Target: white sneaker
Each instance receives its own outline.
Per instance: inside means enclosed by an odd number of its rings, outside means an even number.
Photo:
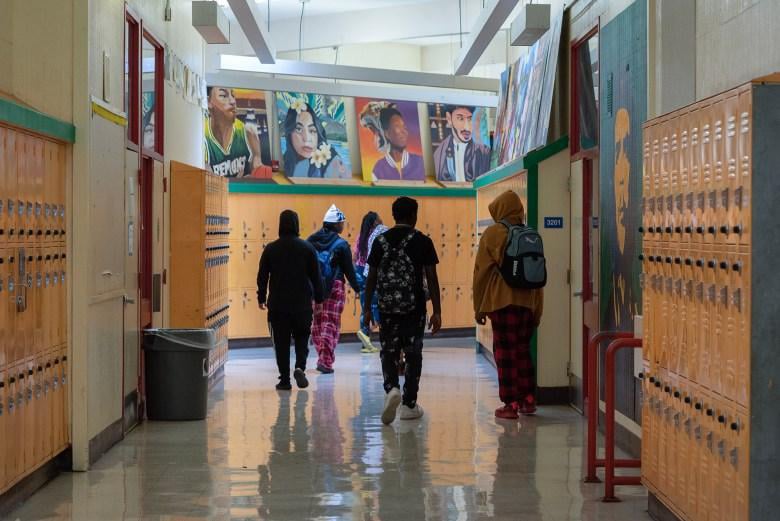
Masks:
[[[364,353],[371,353],[373,348],[370,337],[363,332],[362,330],[358,330],[357,335],[358,338],[361,342],[363,346],[361,351]]]
[[[384,407],[381,419],[385,425],[390,425],[395,419],[397,410],[402,400],[402,396],[400,391],[398,388],[394,388],[386,395]]]
[[[400,409],[400,416],[401,420],[413,420],[421,418],[424,414],[424,410],[422,408],[419,404],[415,404],[414,408],[411,408],[403,404]]]

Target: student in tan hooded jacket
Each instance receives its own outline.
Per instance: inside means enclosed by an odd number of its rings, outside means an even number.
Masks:
[[[506,190],[489,205],[489,211],[495,223],[487,228],[481,238],[474,268],[473,287],[473,301],[476,321],[483,325],[490,319],[493,331],[493,350],[498,372],[499,396],[504,405],[495,410],[495,417],[505,419],[517,419],[520,414],[530,415],[536,413],[535,386],[535,374],[530,351],[530,341],[535,328],[540,324],[543,308],[543,289],[532,290],[512,288],[504,280],[499,270],[507,243],[508,229],[501,221],[511,224],[523,224],[525,220],[525,210],[517,193]]]

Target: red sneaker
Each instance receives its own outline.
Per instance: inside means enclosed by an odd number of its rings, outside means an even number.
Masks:
[[[519,417],[517,410],[513,405],[505,405],[500,407],[495,410],[495,417],[500,419],[517,420]]]
[[[519,406],[519,412],[522,414],[527,416],[536,414],[537,409],[534,396],[532,395],[528,395]]]

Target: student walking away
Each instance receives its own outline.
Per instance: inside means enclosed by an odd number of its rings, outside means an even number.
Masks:
[[[484,325],[489,317],[492,326],[494,355],[498,372],[499,396],[504,405],[495,411],[496,418],[517,419],[520,414],[530,415],[536,413],[535,386],[535,374],[530,351],[530,342],[534,329],[539,325],[543,308],[543,287],[546,281],[546,273],[541,238],[536,231],[523,225],[525,216],[522,202],[516,193],[507,191],[497,197],[489,206],[490,213],[495,222],[485,230],[481,238],[475,262],[473,284],[473,299],[476,322]]]
[[[323,291],[316,251],[311,244],[299,238],[299,216],[292,210],[285,210],[280,214],[279,239],[267,245],[262,253],[257,279],[259,308],[268,310],[268,321],[274,345],[279,375],[278,390],[290,390],[290,339],[294,338],[296,358],[294,377],[299,388],[306,388],[308,383],[305,373],[308,354],[308,343],[312,319],[312,300],[320,304],[323,300]]]
[[[379,324],[378,308],[375,294],[373,301],[367,304],[365,300],[365,283],[368,272],[367,258],[374,240],[378,234],[388,230],[376,212],[370,211],[363,218],[360,233],[354,249],[355,272],[360,290],[360,301],[361,307],[360,326],[357,335],[363,346],[360,352],[367,353],[374,353],[380,351],[372,344],[370,336],[372,330],[364,325],[365,314],[370,313],[372,323]]]
[[[429,324],[432,334],[436,334],[441,327],[441,309],[438,279],[436,269],[438,259],[432,240],[416,229],[418,205],[415,200],[407,197],[400,197],[393,204],[392,210],[396,225],[376,238],[368,258],[369,272],[366,285],[366,301],[370,300],[376,290],[380,315],[380,327],[381,359],[386,397],[382,418],[383,424],[390,424],[396,417],[397,409],[401,404],[401,420],[419,419],[424,413],[417,401],[422,365],[423,338],[426,324],[426,300],[425,280],[431,298],[433,310]],[[402,395],[399,388],[398,362],[402,351],[406,358],[404,390]],[[365,315],[364,326],[368,322],[370,315]]]
[[[346,217],[335,205],[331,205],[325,215],[322,228],[307,239],[316,249],[325,300],[321,303],[315,304],[311,331],[313,341],[318,353],[317,371],[327,374],[334,373],[333,365],[335,358],[335,351],[340,335],[341,316],[345,302],[345,277],[354,291],[358,294],[359,288],[354,269],[350,247],[340,236],[344,229]]]

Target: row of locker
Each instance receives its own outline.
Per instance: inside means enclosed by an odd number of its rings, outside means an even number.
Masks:
[[[228,190],[229,182],[226,178],[219,176],[206,176],[204,189],[205,193],[205,214],[208,216],[221,216],[223,217],[228,215]]]
[[[0,347],[0,364],[12,364],[35,356],[67,342],[67,305],[66,270],[67,256],[64,246],[40,248],[0,248]]]
[[[230,247],[226,244],[220,244],[212,246],[207,246],[204,259],[205,297],[204,313],[207,317],[223,307],[228,297],[228,279],[229,263],[230,259],[229,252]]]
[[[69,430],[68,397],[67,388],[69,379],[67,350],[64,345],[23,362],[0,367],[0,437],[3,441],[0,445],[0,493],[5,491],[31,472],[58,454],[68,446],[70,437]]]
[[[16,130],[0,126],[0,246],[6,243],[46,244],[64,239],[65,232],[66,164],[65,150],[63,146]]]
[[[230,288],[230,339],[257,338],[265,338],[269,337],[266,312],[259,309],[257,301],[257,290],[256,286],[240,288]],[[441,288],[442,312],[442,328],[452,328],[473,327],[474,323],[472,303],[472,290],[471,285],[443,284]],[[355,333],[359,330],[361,309],[359,297],[349,288],[346,293],[346,300],[344,310],[342,314],[341,333]]]
[[[752,165],[752,142],[751,138],[752,98],[750,87],[746,87],[710,98],[670,115],[658,118],[644,127],[644,163],[643,184],[644,212],[643,227],[658,239],[663,234],[681,236],[684,232],[695,242],[716,242],[725,241],[743,244],[749,243],[750,205],[750,193]]]
[[[336,197],[312,195],[288,195],[282,196],[267,194],[230,194],[230,241],[269,241],[278,238],[279,213],[286,209],[293,209],[299,214],[301,235],[304,239],[322,227],[322,219],[329,206],[334,203],[342,210],[347,219],[342,237],[353,245],[359,236],[363,216],[369,211],[376,211],[386,225],[391,226],[393,222],[391,208],[394,197],[375,197],[341,196]],[[454,242],[464,245],[477,243],[475,216],[475,203],[473,198],[424,197],[418,199],[419,208],[417,228],[431,238],[435,244]]]
[[[704,388],[744,406],[749,406],[750,387],[750,255],[735,248],[708,251],[667,248],[654,248],[647,244],[641,257],[644,270],[641,279],[645,327],[643,356],[651,369],[662,368],[698,383]]]
[[[473,277],[473,269],[476,252],[475,246],[458,243],[449,242],[435,245],[439,261],[437,268],[438,277],[442,284],[447,283],[455,283],[461,285],[470,285]],[[264,242],[256,241],[231,241],[229,249],[230,264],[229,271],[229,286],[233,288],[248,287],[256,284],[260,258],[264,249],[271,241]]]
[[[208,372],[209,376],[213,375],[227,361],[228,341],[228,325],[230,321],[229,310],[229,305],[226,305],[207,316],[205,322],[205,328],[215,330],[216,342],[216,347],[209,353]]]
[[[643,395],[642,418],[642,470],[644,483],[683,519],[694,519],[698,521],[748,521],[749,445],[749,416],[746,408],[728,401],[693,382],[663,371],[645,374],[642,383]]]

